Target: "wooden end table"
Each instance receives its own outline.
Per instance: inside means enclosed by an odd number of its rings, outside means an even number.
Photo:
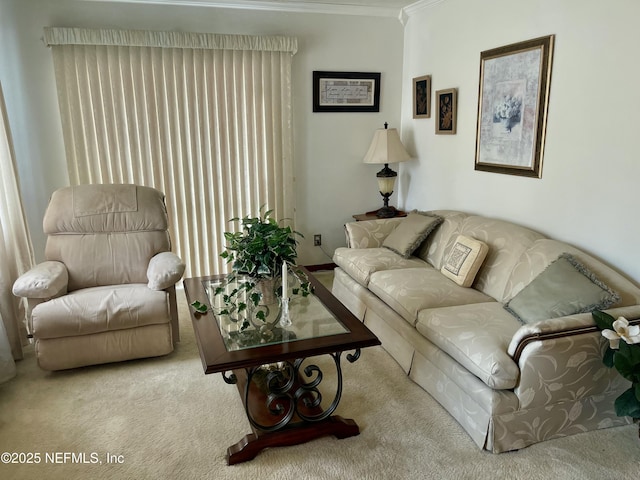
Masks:
[[[355,220],[358,221],[374,220],[385,219],[382,217],[378,217],[377,214],[378,210],[373,210],[375,211],[371,211],[361,214],[356,214],[352,215]],[[395,212],[396,213],[394,217],[388,217],[386,218],[407,217],[407,212],[400,210],[394,208]]]
[[[344,352],[354,351],[345,356],[350,363],[359,359],[361,348],[380,345],[378,338],[343,305],[307,270],[302,267],[314,289],[313,295],[292,299],[289,309],[292,325],[280,328],[274,338],[261,338],[260,332],[244,332],[242,338],[255,336],[256,340],[238,342],[238,326],[223,316],[215,315],[210,311],[202,315],[191,309],[193,327],[205,374],[220,372],[227,384],[236,384],[253,432],[227,449],[227,461],[229,465],[251,460],[265,448],[298,444],[327,435],[345,438],[359,434],[359,426],[352,420],[333,415],[342,395],[342,380],[341,357]],[[213,291],[224,282],[225,275],[184,279],[184,287],[188,303],[197,302],[213,305]],[[333,399],[328,406],[324,406],[319,388],[324,374],[311,357],[329,355],[333,360],[337,377]]]

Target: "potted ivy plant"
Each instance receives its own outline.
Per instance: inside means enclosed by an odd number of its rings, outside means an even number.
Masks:
[[[236,232],[225,232],[226,250],[221,253],[221,257],[232,264],[232,271],[237,274],[245,275],[255,279],[270,279],[280,275],[283,262],[294,266],[297,255],[296,247],[298,243],[296,236],[302,237],[301,233],[294,231],[288,226],[283,226],[272,216],[273,210],[268,210],[262,213],[263,207],[257,217],[233,218],[230,222],[240,222],[242,229]]]
[[[288,226],[283,225],[273,217],[273,211],[261,208],[257,216],[246,216],[242,218],[233,218],[229,222],[238,222],[241,228],[237,231],[224,233],[226,243],[224,251],[220,254],[231,267],[231,272],[223,283],[215,291],[214,295],[221,298],[222,308],[215,313],[222,315],[227,315],[235,322],[240,322],[242,331],[251,325],[254,319],[266,323],[271,312],[282,296],[281,276],[284,267],[291,276],[295,287],[290,291],[294,295],[307,296],[311,291],[310,283],[302,271],[296,267],[298,237],[304,237],[301,233],[293,230]],[[200,311],[206,311],[207,307],[200,303],[193,308]]]

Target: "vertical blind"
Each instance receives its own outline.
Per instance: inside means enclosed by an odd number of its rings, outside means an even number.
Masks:
[[[226,271],[227,267],[218,254],[225,248],[223,232],[237,230],[237,224],[228,222],[231,218],[258,213],[261,206],[272,209],[276,217],[292,223],[294,214],[291,101],[291,60],[297,49],[296,38],[138,31],[45,28],[45,41],[52,49],[70,183],[133,183],[155,187],[166,194],[174,249],[187,263],[187,276],[198,276]]]

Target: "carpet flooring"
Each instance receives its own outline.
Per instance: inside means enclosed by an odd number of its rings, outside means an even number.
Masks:
[[[355,419],[361,428],[361,435],[341,440],[329,436],[302,445],[265,450],[252,461],[234,466],[226,466],[226,449],[251,431],[235,387],[225,384],[219,374],[204,376],[183,292],[178,292],[182,341],[170,356],[50,373],[38,369],[32,349],[18,365],[18,376],[0,387],[0,454],[7,451],[16,463],[7,463],[4,453],[0,465],[0,479],[355,479],[602,479],[637,478],[640,473],[640,442],[636,425],[590,432],[537,444],[521,450],[497,455],[480,450],[448,413],[422,389],[409,380],[392,358],[380,347],[363,349],[361,358],[353,364],[343,363],[344,393],[336,414]],[[323,357],[317,363],[330,367]]]

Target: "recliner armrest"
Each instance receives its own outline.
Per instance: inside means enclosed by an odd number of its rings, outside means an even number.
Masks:
[[[15,296],[34,299],[48,299],[58,297],[67,293],[68,283],[68,272],[66,267],[63,263],[56,261],[46,261],[37,265],[19,277],[14,283],[12,291]]]
[[[171,252],[161,252],[152,257],[147,270],[148,288],[155,290],[163,290],[176,284],[183,276],[185,269],[185,264],[178,256]]]

